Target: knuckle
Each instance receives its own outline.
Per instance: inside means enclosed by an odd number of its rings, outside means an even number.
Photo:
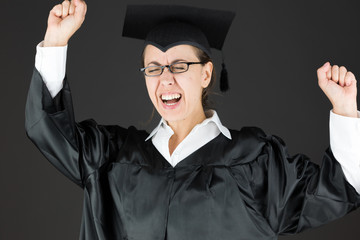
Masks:
[[[335,77],[337,80],[339,70],[338,66],[334,66],[332,69],[332,73],[334,79]]]
[[[62,12],[62,5],[60,4],[57,5],[56,4],[50,12],[55,12],[53,13],[60,14],[58,13]]]
[[[61,4],[58,4],[54,6],[53,9],[53,10],[57,10],[63,7],[62,6]]]

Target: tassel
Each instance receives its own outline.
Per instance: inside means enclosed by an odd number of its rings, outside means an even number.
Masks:
[[[226,92],[229,88],[228,79],[228,74],[227,70],[225,66],[225,65],[224,61],[222,64],[222,68],[220,78],[220,89],[222,92]]]

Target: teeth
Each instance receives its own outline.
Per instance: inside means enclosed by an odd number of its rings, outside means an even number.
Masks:
[[[170,94],[166,95],[161,95],[161,99],[164,100],[171,100],[180,98],[182,96],[179,94]]]
[[[166,105],[171,106],[177,104],[175,103],[165,103]]]

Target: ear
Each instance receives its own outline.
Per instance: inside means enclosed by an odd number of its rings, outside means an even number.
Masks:
[[[202,73],[202,80],[201,84],[203,88],[206,88],[210,83],[213,70],[213,64],[212,62],[208,62],[203,66]]]

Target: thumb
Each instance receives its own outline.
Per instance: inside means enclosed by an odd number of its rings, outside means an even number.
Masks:
[[[327,83],[328,82],[327,73],[331,67],[330,63],[328,62],[327,61],[324,65],[317,70],[318,82],[320,87],[323,86],[325,86]]]

